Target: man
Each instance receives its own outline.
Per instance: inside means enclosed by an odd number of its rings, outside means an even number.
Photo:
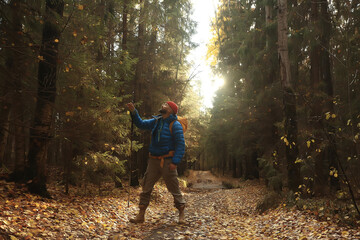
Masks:
[[[144,176],[142,187],[142,193],[140,194],[139,211],[138,215],[129,221],[133,223],[140,223],[144,222],[145,212],[149,204],[151,193],[155,184],[160,178],[162,176],[169,192],[173,195],[175,206],[179,211],[179,223],[185,223],[184,214],[185,202],[180,190],[177,175],[177,166],[183,157],[185,150],[185,144],[182,125],[177,120],[178,107],[173,101],[169,101],[161,105],[160,114],[149,120],[142,120],[137,111],[132,103],[128,103],[127,106],[131,112],[131,114],[134,124],[141,129],[151,130],[151,143],[149,149],[150,157],[149,157],[147,169]]]

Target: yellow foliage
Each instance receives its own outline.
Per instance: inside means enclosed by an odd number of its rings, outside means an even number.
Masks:
[[[217,63],[217,59],[219,52],[219,45],[215,42],[217,42],[217,38],[214,34],[213,37],[210,41],[208,45],[207,53],[206,56],[206,60],[209,61],[211,66],[215,66]]]
[[[295,163],[299,163],[303,162],[303,160],[299,158],[298,157],[295,161]]]
[[[330,116],[330,112],[326,112],[325,114],[326,116],[326,120],[328,120],[329,119],[331,115]]]

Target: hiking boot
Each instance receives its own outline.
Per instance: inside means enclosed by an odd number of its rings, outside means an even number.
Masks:
[[[143,223],[145,220],[145,214],[147,207],[148,206],[143,205],[139,205],[139,212],[136,216],[135,218],[131,218],[130,221],[132,223]]]
[[[179,209],[179,219],[178,223],[182,224],[186,223],[185,218],[184,210],[185,208],[185,204],[183,204],[177,207],[178,211]]]

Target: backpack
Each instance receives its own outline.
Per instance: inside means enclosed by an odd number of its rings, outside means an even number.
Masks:
[[[182,126],[183,130],[183,133],[185,133],[187,129],[188,125],[188,123],[187,118],[183,117],[179,117],[178,115],[178,119],[171,122],[169,126],[169,128],[172,135],[172,127],[175,121],[179,121]]]

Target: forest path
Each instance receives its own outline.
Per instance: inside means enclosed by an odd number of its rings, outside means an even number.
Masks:
[[[178,213],[173,204],[173,198],[162,181],[155,185],[151,202],[146,215],[146,223],[138,224],[129,223],[129,218],[134,216],[138,211],[137,206],[141,188],[130,188],[130,199],[128,203],[128,186],[121,189],[108,188],[108,192],[101,196],[96,195],[98,188],[88,188],[88,194],[84,196],[78,195],[83,188],[71,188],[70,195],[63,195],[63,186],[55,184],[49,185],[49,189],[54,199],[44,199],[28,194],[24,185],[0,181],[0,239],[120,239],[124,240],[135,239],[259,239],[360,239],[360,229],[340,227],[330,221],[318,221],[314,215],[282,205],[260,214],[255,210],[257,205],[266,194],[265,186],[259,181],[236,181],[238,188],[234,189],[224,189],[220,184],[220,179],[212,177],[207,173],[195,173],[194,177],[188,176],[189,183],[198,184],[197,188],[183,187],[184,181],[180,181],[185,199],[187,201],[186,214],[187,224],[177,224]]]
[[[206,177],[206,181],[197,182],[194,188],[184,192],[187,203],[186,214],[187,224],[176,224],[177,213],[167,217],[169,223],[157,229],[152,230],[150,234],[143,239],[147,240],[154,239],[236,239],[241,236],[239,231],[243,232],[245,229],[242,223],[243,219],[255,214],[256,205],[262,199],[262,195],[265,188],[255,181],[244,183],[244,187],[237,189],[222,189],[217,181],[208,182]],[[218,186],[217,190],[214,186]]]
[[[192,188],[193,189],[219,189],[224,188],[221,179],[215,176],[209,171],[199,171],[189,170],[187,176],[186,175],[187,186]]]
[[[177,211],[174,210],[169,212],[162,211],[162,215],[152,216],[160,207],[172,205],[172,197],[168,194],[164,201],[154,205],[147,214],[147,222],[138,226],[148,228],[139,237],[146,240],[157,239],[360,239],[360,233],[359,229],[352,229],[338,226],[328,221],[319,221],[315,217],[304,212],[288,208],[284,205],[261,214],[256,211],[256,206],[263,198],[266,193],[266,189],[264,185],[257,180],[240,182],[239,188],[233,189],[224,189],[221,185],[221,180],[212,175],[210,172],[202,172],[194,171],[188,175],[188,182],[193,183],[192,188],[188,188],[184,189],[184,195],[187,202],[186,214],[187,224],[177,224]],[[149,222],[162,222],[156,227],[149,229]]]

